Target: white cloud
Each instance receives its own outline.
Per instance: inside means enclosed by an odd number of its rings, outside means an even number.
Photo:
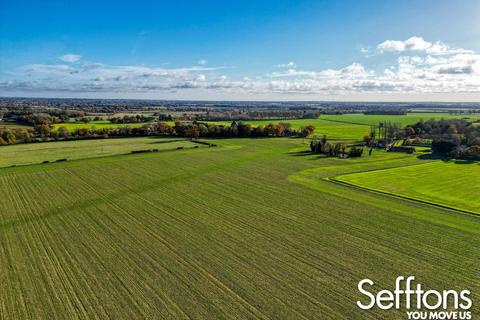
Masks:
[[[196,76],[195,81],[206,81],[206,76],[204,74],[200,74]]]
[[[275,67],[282,68],[291,68],[295,69],[297,66],[295,62],[291,61],[289,62],[284,64],[280,64]]]
[[[432,45],[431,43],[426,41],[421,37],[417,37],[413,36],[405,41],[404,40],[405,50],[416,51],[424,51],[429,49]]]
[[[181,68],[151,67],[142,65],[109,65],[91,62],[84,62],[57,64],[36,64],[28,65],[11,72],[9,78],[0,82],[0,92],[22,92],[109,93],[141,94],[177,92],[192,90],[192,92],[210,92],[227,97],[240,94],[253,96],[285,94],[302,95],[342,96],[360,94],[381,94],[385,95],[400,94],[455,94],[459,93],[480,94],[480,55],[470,50],[454,49],[440,42],[430,43],[419,37],[413,37],[404,41],[388,40],[380,44],[376,49],[384,52],[388,50],[400,53],[393,62],[379,70],[373,70],[360,63],[351,63],[339,68],[312,70],[298,70],[293,62],[282,65],[282,69],[266,74],[255,74],[248,76],[225,74],[219,74],[219,70],[226,69],[198,65]]]
[[[288,70],[277,72],[273,72],[268,74],[267,76],[271,78],[279,78],[288,77],[292,78],[297,77],[301,77],[314,78],[317,76],[317,72],[313,71],[305,71],[293,69],[288,69]]]
[[[404,41],[394,40],[387,40],[377,45],[377,49],[381,52],[394,52],[415,51],[427,51],[433,47],[432,43],[425,41],[422,37],[418,37],[414,36]],[[434,51],[439,51],[446,47],[440,42],[435,45]]]
[[[390,52],[400,53],[405,52],[422,52],[434,55],[450,54],[463,53],[473,53],[473,51],[459,48],[453,48],[447,45],[440,41],[432,43],[425,40],[421,37],[414,36],[404,41],[396,40],[387,40],[377,45],[376,49],[379,53]]]
[[[405,45],[403,41],[389,40],[387,40],[377,45],[377,49],[381,52],[401,52],[405,50]]]
[[[204,59],[202,59],[198,61],[198,64],[201,65],[207,65],[208,63],[208,61]]]
[[[59,57],[59,59],[65,62],[72,63],[79,61],[81,58],[81,56],[76,54],[73,54],[69,53],[71,54],[66,54],[62,56]]]
[[[463,49],[455,49],[455,50],[450,48],[446,45],[443,43],[439,41],[437,41],[429,46],[426,50],[427,53],[436,54],[452,53],[459,52],[463,51]]]
[[[61,64],[56,65],[34,64],[30,64],[32,65],[28,65],[21,68],[21,72],[23,71],[28,74],[37,75],[42,74],[49,75],[47,74],[54,75],[58,75],[71,73],[76,71],[77,70],[69,65]]]
[[[336,70],[332,69],[327,69],[319,71],[306,71],[293,69],[289,69],[284,71],[278,72],[274,72],[267,74],[271,78],[307,78],[316,79],[336,77],[346,78],[353,77],[364,77],[368,76],[368,73],[362,65],[358,63],[354,63],[349,65],[344,68]]]
[[[365,54],[370,53],[371,49],[370,47],[362,47],[361,49],[360,47],[360,52]]]

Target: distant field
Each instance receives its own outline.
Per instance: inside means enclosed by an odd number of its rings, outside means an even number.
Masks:
[[[160,110],[155,110],[153,111],[139,111],[125,112],[121,112],[115,113],[114,112],[113,117],[120,117],[138,115],[151,116],[157,112],[162,111]]]
[[[378,191],[380,191],[447,206],[458,209],[474,212],[480,214],[480,163],[467,164],[459,164],[452,161],[450,162],[435,161],[433,162],[389,169],[343,175],[336,177],[336,180],[338,180]]]
[[[125,319],[404,319],[406,310],[360,310],[355,303],[359,298],[357,287],[359,279],[370,278],[381,288],[391,288],[398,275],[413,275],[428,288],[461,290],[469,288],[474,302],[479,300],[480,217],[334,183],[324,178],[368,170],[392,168],[402,165],[424,163],[414,155],[374,151],[373,155],[355,159],[328,158],[303,152],[309,148],[301,139],[274,138],[270,139],[225,139],[213,140],[220,147],[142,154],[136,154],[0,169],[0,317],[7,319],[89,319],[102,318]],[[154,146],[155,138],[82,141],[98,152],[97,143],[113,144],[131,142],[127,147],[117,146],[121,151]],[[27,145],[31,148],[53,148],[54,158],[68,156],[79,151],[77,141]],[[464,194],[468,186],[428,177],[427,182],[435,188],[440,184],[446,186],[444,192],[447,196],[458,189],[466,202],[477,197],[478,193]],[[39,160],[36,155],[50,156],[48,151],[35,150],[22,156],[9,155],[10,159]],[[480,304],[473,303],[471,314],[479,314]],[[418,181],[413,173],[404,180],[413,184]],[[461,175],[472,176],[470,170]],[[474,185],[471,179],[463,184]],[[458,165],[473,168],[477,165]]]
[[[15,123],[9,122],[0,122],[0,128],[6,128],[10,129],[17,128],[26,128],[24,129],[32,128],[32,126],[23,125]]]
[[[370,115],[356,114],[334,115],[323,115],[318,119],[279,120],[271,120],[245,121],[253,126],[264,126],[271,123],[276,124],[280,122],[290,123],[294,129],[299,129],[303,126],[312,125],[316,127],[316,135],[327,135],[330,139],[339,140],[361,140],[363,136],[368,134],[370,130],[369,125],[375,125],[382,121],[388,121],[397,122],[404,126],[415,123],[421,120],[438,119],[444,118],[448,119],[453,118],[467,118],[471,121],[480,119],[480,115],[476,115],[470,116],[442,114],[432,112],[430,113],[409,113],[406,115],[393,116],[389,115]],[[106,120],[100,121],[93,121],[87,124],[81,123],[72,123],[56,124],[53,126],[56,131],[60,126],[64,126],[71,131],[80,128],[93,128],[97,129],[106,128],[112,128],[125,126],[134,127],[139,127],[148,123],[118,124],[114,124]],[[208,122],[210,123],[229,126],[231,121]],[[173,126],[175,122],[167,122]]]
[[[302,119],[300,120],[278,120],[246,121],[254,126],[263,126],[267,125],[271,123],[277,123],[281,122],[290,123],[294,129],[299,129],[303,126],[312,125],[316,127],[315,135],[321,135],[326,134],[330,139],[351,140],[361,140],[364,135],[368,134],[370,129],[368,126],[352,124],[336,123],[330,121],[326,121],[321,119]]]
[[[116,128],[124,126],[135,127],[140,127],[146,124],[147,123],[137,123],[123,124],[119,124],[111,123],[110,121],[106,120],[101,120],[99,121],[92,121],[88,123],[66,123],[54,124],[53,126],[53,130],[58,130],[58,128],[63,126],[67,128],[68,130],[72,131],[76,129],[83,128],[95,129],[110,128]]]
[[[244,121],[255,127],[260,126],[265,126],[269,124],[287,123],[291,124],[294,129],[299,129],[304,126],[311,125],[316,127],[315,135],[327,135],[330,139],[345,140],[362,140],[363,136],[369,133],[370,129],[368,126],[362,125],[342,123],[337,123],[320,119],[300,119],[298,120],[268,120],[248,121]],[[209,122],[211,123],[225,125],[229,125],[232,123],[223,121],[221,122]]]
[[[364,136],[369,134],[370,130],[369,126],[341,123],[343,124],[323,120],[320,119],[316,120],[299,120],[298,126],[303,126],[311,124],[316,127],[315,134],[318,136],[323,135],[327,135],[328,138],[336,140],[353,140],[355,141],[362,140]]]
[[[254,126],[264,126],[271,123],[276,124],[280,122],[290,123],[294,129],[299,129],[303,126],[310,125],[314,125],[316,128],[316,134],[325,134],[332,139],[355,140],[361,140],[365,134],[369,134],[369,126],[351,124],[339,123],[317,119],[303,119],[301,120],[273,120],[251,121],[247,121]],[[108,121],[93,121],[87,124],[79,123],[54,124],[54,130],[57,130],[60,126],[64,126],[71,131],[80,128],[94,128],[98,129],[105,128],[112,128],[126,126],[139,127],[147,123],[121,124],[113,124]],[[222,121],[218,122],[209,122],[209,123],[228,126],[232,123],[228,121]],[[175,122],[168,122],[169,125],[173,126]]]
[[[0,147],[0,167],[37,163],[44,161],[54,161],[62,158],[66,158],[70,160],[98,157],[112,155],[129,153],[134,150],[155,149],[164,150],[175,149],[178,147],[191,147],[195,145],[202,146],[180,138],[176,139],[158,138],[145,137],[143,138],[127,138],[109,139],[87,140],[64,141],[13,145]]]
[[[377,125],[379,122],[388,121],[399,123],[403,126],[411,125],[421,120],[440,119],[465,119],[471,121],[480,120],[480,114],[468,115],[452,115],[445,113],[437,113],[432,112],[428,113],[408,113],[405,115],[373,115],[355,114],[333,115],[321,115],[320,119],[338,121],[349,123],[352,123],[368,125]]]

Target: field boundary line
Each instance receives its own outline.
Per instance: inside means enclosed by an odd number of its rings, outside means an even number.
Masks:
[[[395,167],[379,168],[369,169],[362,171],[347,173],[331,177],[331,178],[335,178],[345,176],[359,174],[364,173],[368,173],[378,171],[389,170],[397,168],[403,168],[416,166],[420,166],[432,163],[435,160],[426,160],[426,162],[424,163],[415,163],[402,165],[394,166]],[[390,161],[388,160],[380,160],[383,161]],[[380,161],[376,162],[377,163]]]
[[[357,125],[362,126],[366,126],[370,127],[371,125],[363,123],[352,122],[350,121],[345,121],[329,119],[321,118],[321,115],[318,119],[320,120],[332,122],[338,123],[349,124]]]
[[[351,183],[339,180],[335,177],[327,178],[323,178],[323,180],[342,185],[370,192],[379,194],[386,195],[411,201],[429,205],[458,212],[462,214],[468,214],[480,218],[480,213],[476,213],[476,212],[458,208],[438,203],[431,202],[417,198],[401,195],[366,187],[361,186]],[[376,170],[371,170],[374,171]]]
[[[356,171],[348,173],[343,173],[335,176],[329,177],[321,177],[321,179],[326,180],[330,178],[334,178],[344,176],[377,171],[394,169],[395,168],[403,168],[413,166],[426,165],[427,163],[431,163],[435,160],[426,160],[426,162],[424,163],[416,163],[401,165],[390,167],[377,168],[362,170],[364,171]],[[309,171],[316,171],[323,168],[321,167],[313,167],[315,168],[311,168],[304,170],[302,170],[294,174],[290,175],[291,177],[300,176],[309,177],[311,174],[306,173]],[[388,162],[393,160],[391,159],[383,159],[381,160],[375,161],[375,163],[382,163]],[[409,158],[407,157],[401,157],[400,159]],[[333,166],[329,166],[327,168],[331,167]]]
[[[20,168],[33,167],[37,166],[39,167],[43,166],[45,167],[50,165],[59,164],[70,164],[75,163],[80,161],[100,159],[104,159],[121,157],[126,156],[153,155],[161,153],[170,153],[182,151],[193,151],[198,152],[197,148],[198,149],[206,150],[210,148],[204,147],[196,148],[193,146],[188,146],[181,149],[169,149],[159,150],[154,152],[136,153],[132,153],[130,152],[114,154],[97,156],[93,157],[87,157],[75,159],[69,159],[66,161],[59,162],[56,160],[49,161],[48,163],[41,163],[41,162],[21,164],[17,165],[13,165],[0,167],[0,174],[9,168],[10,170]],[[225,147],[223,146],[216,146],[219,147]]]

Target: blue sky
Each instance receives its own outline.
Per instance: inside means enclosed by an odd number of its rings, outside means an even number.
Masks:
[[[1,0],[0,8],[0,96],[84,97],[249,100],[408,100],[480,101],[480,1],[474,1],[169,1],[23,1]]]

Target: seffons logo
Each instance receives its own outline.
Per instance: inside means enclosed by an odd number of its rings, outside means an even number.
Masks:
[[[454,290],[445,290],[441,291],[433,290],[426,290],[421,283],[415,283],[415,276],[410,276],[406,277],[400,276],[395,279],[395,291],[385,290],[378,291],[373,281],[369,279],[363,279],[358,284],[358,290],[365,297],[361,301],[357,301],[357,306],[364,310],[368,310],[377,307],[384,310],[405,308],[408,319],[441,319],[468,320],[473,318],[470,309],[473,303],[470,297],[471,293],[469,290],[456,291]],[[375,294],[371,291],[378,292]]]

